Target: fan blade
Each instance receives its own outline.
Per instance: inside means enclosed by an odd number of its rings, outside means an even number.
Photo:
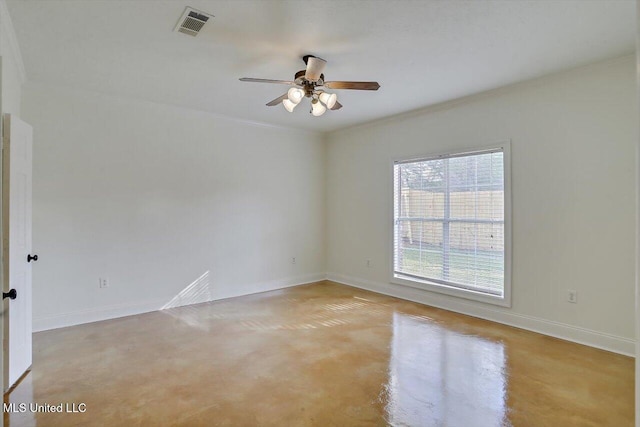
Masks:
[[[265,79],[254,78],[250,78],[244,77],[246,78],[241,78],[238,80],[245,82],[269,83],[283,84],[290,85],[296,85],[296,83],[292,81],[277,80]]]
[[[274,106],[279,104],[282,103],[283,100],[288,98],[288,93],[286,93],[281,96],[273,100],[266,104],[268,106]]]
[[[344,81],[332,81],[330,82],[325,82],[324,86],[331,89],[344,89],[367,90],[378,90],[381,86],[376,82],[366,82]]]
[[[311,56],[307,56],[307,66],[305,75],[305,79],[314,82],[318,80],[322,74],[326,65],[326,61],[320,58],[315,57]]]
[[[330,110],[338,110],[343,107],[342,104],[340,104],[337,100],[336,103],[334,105]]]

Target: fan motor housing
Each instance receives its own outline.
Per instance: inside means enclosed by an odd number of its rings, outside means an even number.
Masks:
[[[305,78],[306,70],[300,70],[295,74],[294,79],[295,83],[302,87],[304,89],[306,97],[312,97],[314,93],[316,86],[322,86],[324,82],[324,74],[321,74],[319,80],[314,82],[310,81]]]

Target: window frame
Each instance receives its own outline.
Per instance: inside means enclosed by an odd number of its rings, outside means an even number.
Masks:
[[[391,159],[390,183],[390,194],[388,198],[390,209],[391,236],[389,244],[390,252],[390,283],[419,289],[465,299],[511,308],[512,241],[512,221],[511,214],[512,210],[511,189],[511,140],[496,144],[434,153],[427,153],[423,155],[395,158]],[[396,164],[402,163],[423,161],[477,154],[499,150],[503,151],[504,183],[504,288],[503,296],[493,295],[424,279],[410,277],[406,275],[399,277],[395,272],[395,211],[394,200],[396,195],[394,168]]]

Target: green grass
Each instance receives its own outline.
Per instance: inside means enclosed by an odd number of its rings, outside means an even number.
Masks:
[[[504,275],[504,263],[502,259],[495,259],[495,252],[483,251],[478,251],[477,255],[469,251],[451,249],[449,256],[449,277],[444,279],[442,270],[443,257],[439,248],[421,248],[408,248],[403,248],[402,264],[399,270],[406,273],[434,279],[444,280],[473,287],[476,286],[476,272],[489,281],[489,283],[483,282],[480,286],[489,288],[497,292],[501,293],[503,289]],[[475,260],[483,266],[476,267]]]

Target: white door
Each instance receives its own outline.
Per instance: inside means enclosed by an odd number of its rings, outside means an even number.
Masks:
[[[3,90],[2,86],[3,64],[2,58],[0,55],[0,129],[3,128],[2,111],[3,111],[2,104],[2,96]],[[4,381],[6,377],[4,370],[5,351],[3,347],[3,351],[0,351],[0,385],[4,386]],[[1,308],[0,317],[0,341],[4,343],[5,308],[3,303]],[[0,289],[4,288],[4,275],[0,266]],[[2,248],[2,235],[3,231],[0,231],[0,248]],[[0,417],[3,420],[0,423],[0,427],[4,427],[4,417]],[[0,254],[2,254],[4,250],[0,250]],[[4,133],[1,129],[0,133]],[[0,141],[4,139],[1,137]],[[2,175],[0,171],[0,177]],[[0,259],[3,257],[0,255]]]
[[[4,270],[9,289],[15,289],[17,295],[16,299],[8,299],[8,315],[5,319],[5,345],[9,347],[5,352],[8,356],[8,368],[6,377],[5,390],[11,387],[30,368],[32,361],[32,314],[31,267],[34,259],[31,259],[32,232],[31,228],[32,214],[32,127],[14,115],[4,114],[3,179],[3,194]]]

